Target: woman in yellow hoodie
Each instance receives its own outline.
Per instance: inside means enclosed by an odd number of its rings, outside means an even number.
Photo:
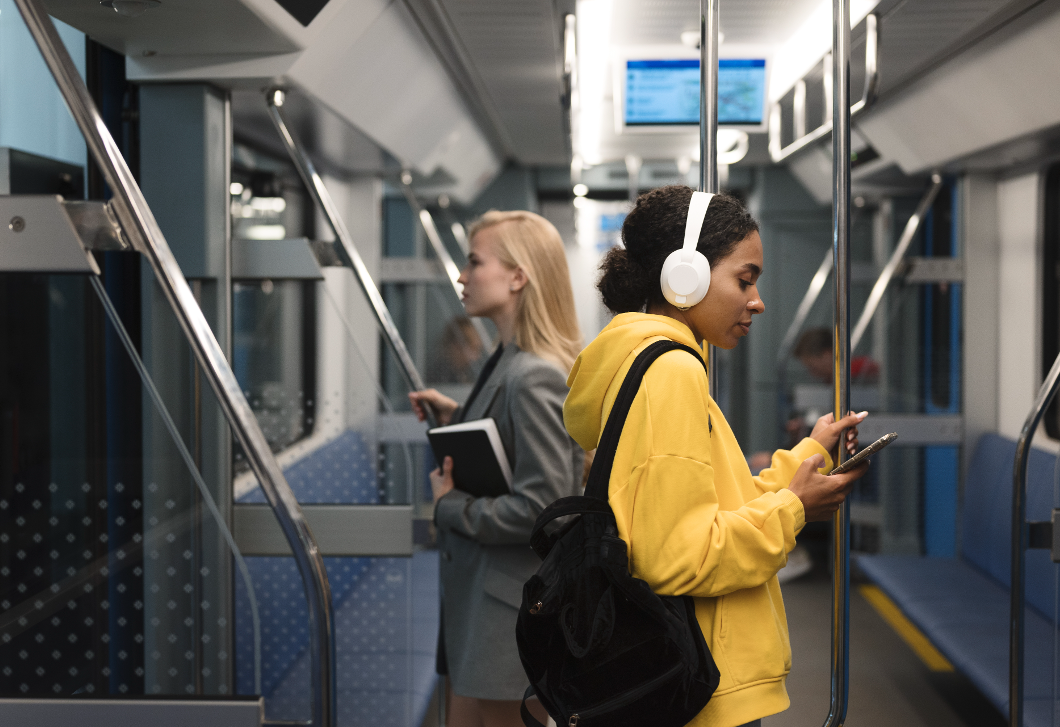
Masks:
[[[712,727],[738,727],[789,707],[785,684],[791,657],[785,613],[777,577],[806,521],[829,519],[866,466],[843,475],[825,476],[844,430],[848,451],[857,449],[857,425],[865,414],[848,416],[835,423],[830,415],[820,418],[811,435],[789,450],[776,451],[769,467],[753,478],[738,443],[717,403],[710,397],[702,363],[681,350],[664,354],[648,369],[626,421],[609,482],[609,501],[628,551],[630,571],[661,595],[693,595],[699,622],[722,677],[714,697],[691,724]],[[682,246],[692,189],[670,185],[641,196],[623,224],[624,247],[611,250],[605,258],[598,287],[615,318],[580,355],[569,376],[564,418],[569,433],[586,451],[595,448],[626,373],[637,355],[652,342],[667,338],[702,350],[703,341],[730,350],[749,332],[753,316],[765,311],[756,286],[763,269],[763,252],[756,222],[734,198],[718,194],[710,202],[697,247],[710,263],[711,281],[705,299],[684,310],[666,301],[659,284],[663,263],[669,254]]]

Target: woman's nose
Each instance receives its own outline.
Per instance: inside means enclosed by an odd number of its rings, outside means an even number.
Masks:
[[[752,313],[756,314],[760,314],[764,312],[765,308],[764,303],[761,298],[757,297],[748,302],[748,308]]]
[[[468,268],[466,267],[462,268],[459,276],[457,282],[462,285],[466,285],[468,278]]]

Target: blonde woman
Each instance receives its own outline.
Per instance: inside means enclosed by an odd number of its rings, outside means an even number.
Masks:
[[[469,262],[460,276],[467,315],[490,318],[499,332],[499,343],[463,406],[432,389],[409,394],[417,415],[423,420],[425,403],[434,407],[441,424],[491,417],[495,420],[514,474],[510,493],[496,498],[476,498],[454,487],[451,457],[430,475],[441,559],[442,621],[438,658],[439,673],[449,673],[450,692],[448,722],[453,727],[520,727],[519,703],[527,683],[513,636],[523,585],[541,564],[528,546],[530,532],[539,513],[554,500],[580,492],[584,451],[568,436],[563,423],[563,404],[568,390],[565,381],[582,344],[562,239],[553,225],[533,212],[489,212],[471,226]],[[530,708],[542,723],[548,717],[535,699]]]

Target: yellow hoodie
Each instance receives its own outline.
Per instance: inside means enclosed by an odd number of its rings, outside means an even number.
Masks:
[[[609,484],[609,499],[622,539],[627,543],[631,573],[661,595],[693,595],[697,618],[721,674],[720,685],[710,702],[690,724],[700,727],[734,727],[783,710],[790,706],[784,682],[792,664],[785,612],[777,577],[805,522],[802,502],[786,488],[801,463],[815,453],[825,455],[824,473],[832,467],[829,455],[819,443],[807,437],[791,451],[776,451],[770,467],[753,478],[735,436],[710,395],[702,364],[683,351],[665,353],[648,369],[623,429]],[[666,338],[700,349],[688,327],[672,318],[628,312],[617,316],[578,357],[567,382],[571,388],[564,408],[565,428],[585,450],[595,449],[621,385],[637,354],[653,342]]]

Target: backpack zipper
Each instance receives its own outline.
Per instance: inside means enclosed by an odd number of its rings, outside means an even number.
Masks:
[[[591,718],[595,715],[621,707],[633,702],[652,690],[661,683],[669,680],[683,669],[682,664],[677,664],[665,673],[641,685],[635,689],[617,698],[571,715],[568,722],[568,727],[576,727],[581,718]]]

